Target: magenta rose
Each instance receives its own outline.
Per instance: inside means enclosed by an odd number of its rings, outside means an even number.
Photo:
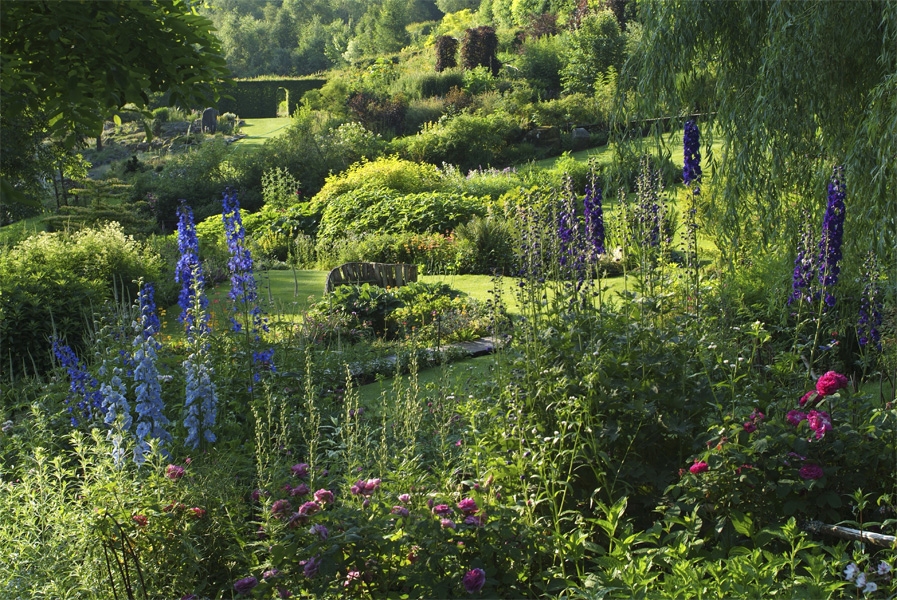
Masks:
[[[471,498],[465,498],[458,503],[457,506],[460,511],[466,515],[473,514],[477,512],[478,508],[477,504],[475,500]]]
[[[284,518],[288,516],[291,511],[291,506],[289,500],[282,499],[274,502],[271,507],[271,514],[277,518]]]
[[[443,504],[433,506],[432,511],[433,513],[441,517],[447,517],[451,515],[453,511],[453,509],[447,505]]]
[[[305,463],[300,463],[292,466],[291,469],[292,475],[298,477],[303,478],[307,477],[308,473],[309,465]]]
[[[334,501],[334,496],[332,492],[325,489],[321,489],[316,491],[314,495],[314,500],[320,504],[332,504]]]
[[[402,506],[393,506],[391,512],[391,514],[397,515],[401,517],[409,517],[409,510]]]
[[[801,421],[807,419],[807,415],[803,412],[798,410],[792,410],[787,413],[786,418],[787,422],[793,426],[797,427]]]
[[[807,463],[802,466],[799,471],[800,477],[806,480],[815,480],[823,477],[824,473],[820,466],[812,463]]]
[[[700,462],[695,462],[689,469],[690,473],[697,474],[709,471],[708,463],[702,461]]]
[[[816,389],[819,394],[824,395],[829,395],[840,389],[847,387],[848,381],[845,376],[833,371],[829,371],[820,377],[816,384]]]
[[[800,407],[805,407],[803,406],[808,405],[808,407],[812,407],[824,398],[824,395],[822,395],[817,391],[813,390],[813,391],[808,392],[800,399],[799,404]]]
[[[176,481],[183,477],[185,473],[185,468],[175,465],[171,464],[167,468],[166,473],[166,477],[172,480]]]
[[[479,568],[475,568],[467,572],[463,577],[462,582],[466,591],[471,594],[478,592],[484,587],[486,576],[484,570]]]

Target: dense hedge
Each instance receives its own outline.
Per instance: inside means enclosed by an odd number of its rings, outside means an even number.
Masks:
[[[310,90],[321,88],[327,81],[322,79],[265,79],[261,80],[237,80],[234,87],[227,92],[232,98],[222,98],[218,104],[219,113],[232,112],[243,118],[273,118],[277,116],[278,100],[278,90],[283,87],[287,93],[287,102],[291,112],[296,107],[304,94]]]
[[[439,192],[430,192],[403,194],[384,188],[362,188],[342,195],[332,200],[324,210],[318,235],[319,244],[326,244],[351,232],[407,232],[422,233],[451,231],[460,224],[468,222],[472,217],[485,215],[486,203],[484,199],[455,193]]]

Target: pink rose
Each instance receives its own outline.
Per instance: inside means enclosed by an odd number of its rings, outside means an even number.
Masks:
[[[833,371],[829,371],[820,377],[816,384],[816,390],[823,395],[829,395],[840,389],[847,387],[848,381],[846,377]]]
[[[788,423],[795,427],[797,427],[801,421],[807,419],[807,415],[803,412],[795,409],[788,412],[786,416],[786,419]]]
[[[697,474],[709,471],[708,463],[702,461],[700,462],[695,462],[689,469],[690,473]]]

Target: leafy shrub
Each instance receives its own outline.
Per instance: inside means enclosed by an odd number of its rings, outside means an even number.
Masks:
[[[478,214],[485,214],[485,203],[483,199],[445,192],[425,192],[413,194],[400,194],[384,188],[363,188],[342,195],[331,201],[324,210],[318,235],[319,245],[328,243],[351,232],[404,232],[427,233],[449,231]]]
[[[490,72],[486,67],[480,66],[464,71],[464,84],[463,88],[466,93],[472,96],[476,96],[493,90],[496,83]]]
[[[560,72],[564,65],[563,57],[565,40],[557,35],[535,39],[524,44],[515,62],[520,76],[530,83],[534,88],[550,95],[557,95],[561,89],[561,83]]]
[[[169,121],[170,117],[169,108],[167,107],[161,107],[153,110],[152,112],[153,120],[160,123],[164,123]]]
[[[565,127],[572,123],[577,125],[594,124],[608,124],[611,105],[603,103],[597,96],[578,93],[564,95],[563,98],[536,103],[532,104],[532,116],[536,124],[540,126],[554,126]]]
[[[435,48],[436,50],[436,61],[435,70],[440,73],[446,70],[457,66],[457,56],[458,40],[450,36],[439,36],[436,40]]]
[[[459,70],[454,70],[437,73],[419,71],[415,70],[405,73],[391,85],[390,90],[391,94],[401,94],[410,99],[420,99],[446,95],[452,87],[463,85],[463,75]]]
[[[466,70],[474,69],[479,66],[486,67],[493,76],[498,75],[501,65],[496,56],[498,41],[494,28],[487,26],[480,27],[466,30],[465,35],[462,41],[461,56],[462,67]]]
[[[363,159],[375,159],[381,154],[386,145],[381,135],[365,128],[362,124],[355,122],[347,122],[313,137],[318,150],[329,164],[339,164],[339,168],[332,170],[341,171],[350,165]]]
[[[137,279],[162,282],[157,291],[160,303],[173,301],[176,296],[175,284],[165,285],[163,274],[163,262],[157,254],[124,233],[118,224],[110,223],[98,229],[88,228],[76,232],[42,233],[28,238],[0,256],[0,289],[4,290],[0,303],[0,345],[4,350],[3,360],[14,370],[9,374],[21,373],[22,369],[43,371],[50,365],[49,340],[54,333],[75,348],[82,348],[87,339],[87,324],[91,321],[93,310],[114,297],[137,298]]]
[[[445,118],[434,124],[425,125],[421,132],[416,135],[394,141],[393,146],[406,156],[414,160],[437,164],[444,163],[454,164],[465,170],[491,165],[502,164],[508,161],[512,155],[510,145],[520,141],[522,130],[516,120],[506,113],[500,112],[483,116],[479,115],[461,114],[451,118]]]
[[[134,176],[132,198],[143,201],[151,195],[155,200],[156,219],[168,230],[173,229],[177,221],[176,211],[181,200],[185,200],[193,209],[197,219],[219,212],[221,190],[228,186],[240,186],[241,182],[237,171],[229,167],[225,159],[228,155],[228,148],[223,140],[213,140],[192,151],[177,155],[166,165],[162,172],[148,171]],[[242,193],[240,202],[250,210],[261,206],[261,195]]]
[[[425,99],[411,101],[405,116],[404,131],[410,134],[416,133],[422,128],[424,124],[436,122],[447,112],[448,108],[445,100],[441,98],[427,98]]]
[[[436,233],[366,233],[359,236],[352,235],[329,246],[328,251],[321,253],[330,257],[321,268],[331,268],[347,262],[370,262],[412,264],[417,265],[421,274],[457,273],[457,243],[453,236]]]
[[[299,181],[295,178],[284,168],[275,167],[264,172],[262,179],[262,194],[265,202],[265,206],[277,209],[286,208],[296,203],[299,192]]]
[[[481,274],[491,274],[495,271],[510,276],[515,265],[515,257],[514,234],[508,221],[490,216],[486,217],[477,217],[459,226],[455,230],[458,246],[458,271],[462,273]]]
[[[576,92],[591,93],[595,91],[594,87],[600,76],[612,66],[619,71],[623,58],[625,40],[615,16],[609,11],[604,11],[594,14],[590,14],[583,18],[578,28],[570,34],[567,48],[566,63],[561,72],[561,80],[566,93]]]
[[[414,193],[442,189],[443,185],[440,173],[434,166],[401,159],[396,156],[389,156],[370,161],[364,160],[351,166],[344,172],[328,177],[326,183],[320,191],[312,200],[312,205],[322,210],[333,199],[348,192],[365,187],[383,187],[399,193]]]
[[[389,98],[382,98],[368,92],[357,92],[349,97],[347,104],[350,113],[367,129],[381,133],[390,132],[394,134],[401,134],[407,105],[403,99],[397,97]]]

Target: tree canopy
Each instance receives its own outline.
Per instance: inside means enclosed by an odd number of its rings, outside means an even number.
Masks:
[[[824,197],[824,183],[834,164],[844,164],[849,196],[857,200],[847,208],[855,240],[881,244],[887,256],[897,244],[897,203],[895,199],[897,168],[897,3],[865,0],[850,2],[760,0],[749,2],[723,3],[710,0],[647,0],[640,3],[644,34],[638,51],[633,53],[623,78],[638,101],[637,110],[644,117],[707,111],[705,121],[726,139],[722,168],[726,175],[719,197],[730,243],[741,244],[748,230],[790,214],[788,198]],[[765,227],[766,234],[778,228]]]
[[[213,99],[220,81],[229,75],[210,21],[196,13],[191,2],[180,0],[134,1],[130,0],[74,1],[39,0],[27,2],[2,2],[0,9],[3,77],[0,85],[5,116],[11,121],[28,114],[41,114],[47,119],[48,135],[96,135],[111,112],[129,103],[142,107],[147,104],[149,93],[159,91],[170,92],[169,103],[185,105],[202,104]]]

